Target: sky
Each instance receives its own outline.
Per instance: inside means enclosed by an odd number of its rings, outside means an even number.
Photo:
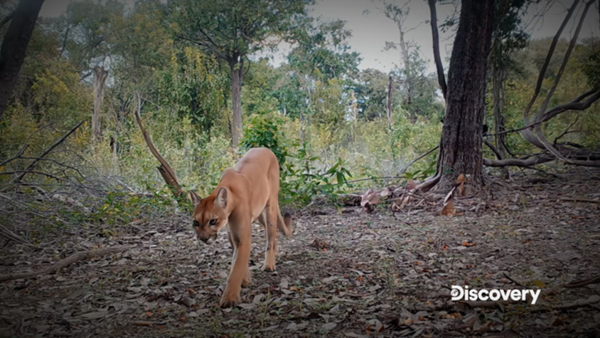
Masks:
[[[352,37],[348,40],[352,50],[360,53],[362,58],[359,69],[374,68],[384,72],[388,72],[400,63],[400,50],[383,51],[386,41],[398,42],[399,38],[398,28],[394,22],[386,17],[378,8],[382,8],[380,0],[317,0],[316,5],[312,6],[310,15],[326,21],[338,19],[346,21],[346,28],[352,31]],[[405,39],[413,42],[420,46],[421,56],[428,61],[428,71],[434,72],[431,31],[430,25],[425,21],[429,19],[429,9],[426,0],[386,0],[401,6],[407,3],[410,8],[410,13],[406,22],[406,27],[413,30],[405,34]],[[532,6],[526,15],[524,21],[529,23],[529,31],[533,38],[553,37],[565,16],[568,7],[572,4],[574,0],[560,0],[546,1],[542,0],[539,4]],[[600,23],[598,5],[597,0],[588,13],[579,39],[592,36],[600,37]],[[70,0],[46,0],[41,11],[41,15],[53,17],[62,14]],[[440,46],[443,63],[447,67],[447,59],[451,52],[453,37],[452,32],[443,33],[440,29]],[[453,4],[437,4],[438,24],[456,11]],[[277,66],[286,61],[284,55],[289,51],[289,46],[281,44],[279,50],[272,57],[271,64]],[[570,38],[575,29],[576,21],[572,19],[561,37]],[[125,0],[128,4],[133,5],[134,0]],[[575,14],[577,19],[581,13],[581,10]],[[266,56],[264,53],[254,57]]]

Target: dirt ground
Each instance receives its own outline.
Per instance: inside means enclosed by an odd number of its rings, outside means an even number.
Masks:
[[[0,282],[0,337],[405,337],[600,337],[600,281],[588,281],[600,276],[600,174],[587,172],[564,179],[550,176],[542,179],[522,178],[510,183],[488,185],[485,198],[462,197],[455,200],[456,216],[440,216],[441,200],[433,195],[418,198],[394,215],[383,202],[370,214],[357,207],[314,206],[293,214],[294,235],[287,239],[280,234],[276,273],[267,273],[260,270],[263,258],[264,232],[254,225],[251,268],[253,284],[242,290],[242,303],[237,308],[221,310],[217,305],[230,268],[231,248],[224,232],[211,247],[194,239],[189,215],[181,214],[166,218],[139,221],[117,236],[106,238],[92,228],[83,229],[65,238],[56,238],[52,249],[40,250],[11,244],[0,251],[0,274],[39,270],[77,251],[126,245],[129,250],[104,257],[79,261],[54,274]],[[511,304],[488,302],[473,303],[453,301],[449,297],[451,285],[467,285],[471,288],[543,289],[535,307],[523,301]],[[565,284],[574,281],[587,281],[579,285]]]

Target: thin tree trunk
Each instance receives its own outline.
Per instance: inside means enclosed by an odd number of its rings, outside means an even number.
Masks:
[[[4,112],[8,106],[9,101],[12,95],[15,84],[26,54],[27,47],[33,31],[43,0],[21,0],[18,5],[11,20],[11,22],[4,37],[0,51],[0,122]]]
[[[440,55],[439,40],[439,35],[437,23],[437,14],[435,0],[428,0],[428,4],[430,9],[430,24],[432,32],[433,47],[434,57],[437,73],[438,78],[438,82],[443,95],[444,99],[446,98],[447,88],[446,81],[444,75],[443,67]]]
[[[494,118],[495,138],[496,148],[498,152],[497,160],[502,160],[506,158],[507,151],[506,149],[505,142],[506,134],[504,133],[505,129],[504,102],[504,91],[505,71],[494,64],[492,77],[493,83],[493,112]],[[510,176],[508,168],[502,168],[502,176],[507,179]]]
[[[487,60],[493,27],[494,0],[463,0],[459,26],[453,48],[450,66],[449,75],[446,112],[442,134],[441,151],[441,168],[442,176],[440,182],[442,187],[452,186],[459,174],[470,175],[470,185],[476,189],[483,185],[482,161],[482,124],[485,108],[485,95]]]
[[[236,57],[236,61],[230,62],[231,75],[232,81],[232,111],[233,115],[232,122],[232,144],[234,149],[237,149],[241,137],[242,123],[241,98],[242,92],[243,70],[243,60],[239,61],[238,62]]]
[[[412,83],[413,78],[412,69],[410,63],[408,47],[407,43],[405,42],[404,33],[402,25],[399,21],[397,24],[399,30],[400,36],[400,43],[399,43],[404,66],[405,80],[405,85],[407,94],[406,95],[406,104],[409,105],[412,103]]]
[[[94,67],[93,85],[94,103],[92,119],[93,140],[96,144],[100,140],[102,136],[101,121],[101,116],[102,106],[104,95],[104,89],[108,73],[103,67]]]
[[[387,99],[386,105],[387,113],[388,123],[391,128],[393,124],[392,111],[391,103],[392,97],[393,79],[391,74],[390,73],[388,82]]]

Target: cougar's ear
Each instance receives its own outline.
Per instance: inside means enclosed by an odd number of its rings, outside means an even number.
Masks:
[[[194,207],[198,205],[200,203],[201,199],[197,194],[195,191],[191,191],[190,194],[191,201],[193,202]]]
[[[224,187],[222,187],[218,192],[215,201],[216,203],[219,207],[224,208],[227,206],[227,189]]]

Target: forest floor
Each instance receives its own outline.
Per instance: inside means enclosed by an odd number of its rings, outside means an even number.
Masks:
[[[370,215],[358,207],[314,206],[293,214],[294,236],[286,238],[279,234],[277,272],[269,273],[259,270],[263,260],[264,231],[254,225],[251,268],[253,284],[242,290],[242,303],[235,309],[219,309],[218,304],[230,267],[231,249],[225,233],[210,247],[193,237],[189,215],[182,214],[160,219],[143,220],[131,225],[120,234],[107,239],[92,227],[53,240],[63,244],[62,249],[41,251],[27,246],[8,246],[0,250],[0,274],[39,270],[74,252],[102,247],[126,246],[128,250],[107,256],[78,261],[54,274],[0,282],[0,337],[364,337],[368,336],[389,337],[600,337],[600,280],[590,283],[588,279],[600,277],[600,174],[581,171],[566,179],[548,176],[543,179],[519,178],[510,183],[489,186],[486,199],[461,197],[455,199],[456,216],[440,216],[441,201],[420,203],[418,208],[410,204],[393,215],[382,202]],[[449,297],[451,285],[467,285],[471,288],[543,289],[535,307],[523,301],[512,304],[453,302]],[[587,280],[577,287],[564,283]]]

